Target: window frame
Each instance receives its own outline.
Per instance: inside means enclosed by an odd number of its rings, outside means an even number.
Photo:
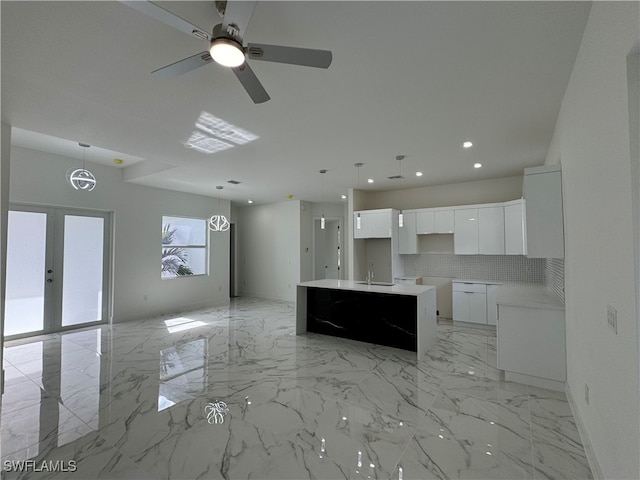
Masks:
[[[210,252],[210,244],[209,233],[207,222],[209,220],[199,217],[192,217],[181,215],[177,215],[163,214],[161,221],[161,251],[160,276],[162,280],[168,280],[182,278],[188,278],[205,276],[209,276]],[[204,259],[203,272],[199,273],[165,275],[164,265],[162,261],[164,257],[164,253],[167,248],[175,248],[189,250],[202,250]],[[204,240],[204,244],[192,243],[164,243],[164,233],[166,225],[175,225],[174,220],[179,220],[182,219],[192,222],[196,221],[202,223],[202,233]],[[190,266],[183,261],[181,266]],[[183,225],[188,225],[186,221]],[[181,226],[180,222],[176,224]]]

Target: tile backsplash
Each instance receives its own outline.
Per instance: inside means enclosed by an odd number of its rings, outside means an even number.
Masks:
[[[563,304],[565,300],[564,285],[564,259],[545,259],[545,282],[548,288]]]
[[[462,255],[432,253],[428,254],[401,255],[404,266],[404,274],[408,276],[424,276],[478,280],[510,282],[545,283],[545,279],[549,279],[548,270],[545,266],[545,259],[531,259],[523,256],[503,255]]]

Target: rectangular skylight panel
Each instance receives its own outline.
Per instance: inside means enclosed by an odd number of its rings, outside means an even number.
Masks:
[[[192,148],[203,153],[210,154],[228,149],[233,147],[233,145],[218,139],[210,137],[200,132],[195,132],[195,130],[184,145],[188,148]]]
[[[202,112],[196,123],[197,128],[214,136],[222,139],[230,141],[239,145],[245,144],[257,139],[258,136],[248,131],[233,125],[207,112]]]

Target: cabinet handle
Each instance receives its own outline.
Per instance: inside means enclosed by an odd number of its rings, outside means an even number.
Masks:
[[[473,294],[474,292],[465,291],[464,293],[469,294]]]

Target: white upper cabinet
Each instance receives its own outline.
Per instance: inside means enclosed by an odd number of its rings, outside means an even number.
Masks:
[[[545,166],[525,169],[523,191],[525,200],[526,216],[526,228],[527,256],[533,258],[564,258],[564,240],[563,217],[562,189],[561,170],[559,165]]]
[[[455,216],[454,254],[479,254],[479,236],[478,217],[479,213],[476,207],[471,209],[459,209],[455,210]]]
[[[416,212],[405,212],[403,215],[403,226],[398,228],[398,253],[403,254],[414,254],[418,253],[418,247],[416,227]]]
[[[453,209],[449,210],[435,210],[434,215],[434,233],[443,234],[454,233],[455,229],[454,210]]]
[[[416,234],[431,234],[435,233],[435,212],[432,210],[422,210],[416,212]]]
[[[392,213],[390,209],[389,211],[379,212],[374,213],[370,214],[372,223],[371,232],[371,238],[390,238],[392,235]]]
[[[505,254],[505,235],[504,206],[493,206],[495,207],[478,208],[478,253],[483,254],[488,254],[501,255]]]
[[[392,209],[384,209],[382,210],[375,210],[354,212],[354,238],[392,238]]]
[[[526,248],[525,223],[525,212],[524,199],[514,201],[505,203],[504,208],[504,222],[505,254],[510,255],[524,255],[527,253]]]

